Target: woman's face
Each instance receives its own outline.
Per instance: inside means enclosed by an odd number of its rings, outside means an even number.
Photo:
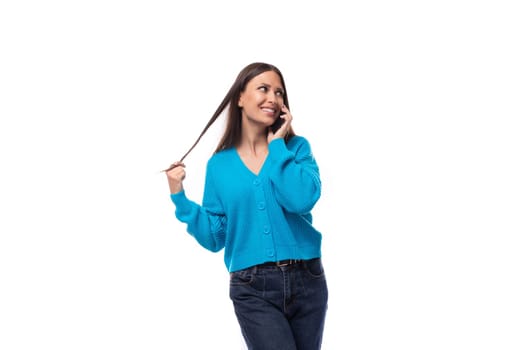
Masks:
[[[248,82],[245,89],[241,94],[239,100],[238,105],[242,110],[243,120],[250,122],[261,124],[266,127],[272,125],[279,116],[284,100],[284,89],[282,86],[281,80],[278,74],[272,71],[266,71],[256,76]]]

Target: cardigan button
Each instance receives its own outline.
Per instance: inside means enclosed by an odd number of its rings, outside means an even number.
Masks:
[[[258,209],[260,210],[264,210],[265,208],[265,202],[259,202],[258,205]]]

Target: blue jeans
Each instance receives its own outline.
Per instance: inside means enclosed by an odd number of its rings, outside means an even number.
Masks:
[[[246,344],[250,350],[320,350],[327,308],[328,292],[325,275],[321,259],[313,259],[286,266],[263,266],[259,265],[235,272],[230,273],[230,296]]]

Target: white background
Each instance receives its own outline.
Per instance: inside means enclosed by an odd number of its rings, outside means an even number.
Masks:
[[[0,205],[0,349],[241,349],[241,338],[228,295],[228,275],[221,256],[201,249],[174,217],[165,176],[159,171],[177,159],[190,147],[228,90],[240,69],[255,60],[276,64],[285,75],[296,132],[309,138],[322,172],[323,195],[314,212],[314,224],[324,233],[323,252],[330,292],[324,349],[448,349],[525,349],[524,219],[525,209],[524,122],[525,72],[525,14],[516,1],[360,1],[356,2],[214,1],[3,1],[0,6]],[[200,203],[205,162],[215,148],[221,129],[219,121],[187,159],[186,186],[189,196]]]

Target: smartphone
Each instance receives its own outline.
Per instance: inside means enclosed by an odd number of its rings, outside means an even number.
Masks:
[[[277,132],[277,131],[281,126],[284,122],[284,119],[279,116],[274,123],[273,125],[272,123],[271,129],[273,133]],[[284,113],[279,114],[282,115],[286,113]]]

